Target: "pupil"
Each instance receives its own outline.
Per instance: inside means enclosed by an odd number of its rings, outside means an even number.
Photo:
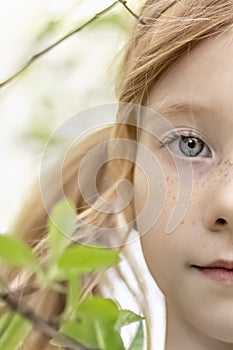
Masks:
[[[191,149],[195,148],[196,144],[196,141],[193,139],[189,139],[188,141],[188,145]]]

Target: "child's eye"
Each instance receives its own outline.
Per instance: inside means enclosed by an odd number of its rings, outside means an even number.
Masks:
[[[173,152],[179,155],[179,156],[192,157],[211,157],[211,151],[207,145],[200,138],[193,135],[180,135],[176,133],[177,134],[169,135],[165,141],[164,139],[164,144],[168,146],[171,150]]]

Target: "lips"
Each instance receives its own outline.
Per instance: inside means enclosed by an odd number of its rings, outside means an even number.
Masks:
[[[201,266],[195,265],[191,265],[198,268],[205,268],[209,269],[213,268],[211,269],[217,268],[229,270],[233,270],[233,260],[229,261],[231,260],[217,260],[208,265]]]
[[[215,261],[208,265],[202,266],[193,265],[194,267],[201,268],[217,268],[229,270],[233,270],[233,261],[222,260],[219,260]]]
[[[230,283],[231,285],[233,282],[233,261],[222,260],[218,260],[208,265],[202,266],[192,265],[192,267],[196,269],[201,272],[201,273],[207,277],[217,281]]]

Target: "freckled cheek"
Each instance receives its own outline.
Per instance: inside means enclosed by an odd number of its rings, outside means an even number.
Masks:
[[[175,208],[181,208],[185,215],[183,221],[185,225],[189,226],[190,222],[198,222],[202,219],[204,200],[206,196],[206,192],[212,184],[213,180],[210,169],[204,164],[196,164],[192,165],[192,171],[190,174],[190,168],[187,166],[180,163],[178,168],[175,167],[170,163],[168,168],[171,175],[166,176],[166,204],[164,210],[167,216]],[[186,203],[186,207],[184,209],[181,205]],[[183,175],[184,180],[185,181],[181,180]]]

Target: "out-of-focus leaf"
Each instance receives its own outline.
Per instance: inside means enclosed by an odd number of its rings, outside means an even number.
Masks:
[[[119,253],[113,250],[102,248],[83,246],[75,246],[66,249],[62,255],[59,260],[59,268],[65,270],[69,271],[70,274],[73,271],[80,274],[85,273],[91,272],[103,268],[108,268],[117,264],[120,260]]]
[[[119,311],[117,304],[113,300],[98,297],[94,297],[83,301],[78,307],[76,311],[76,321],[72,322],[66,321],[62,323],[61,331],[76,340],[80,342],[86,346],[90,348],[99,348],[99,343],[96,331],[96,323],[98,323],[98,331],[101,332],[100,328],[102,329],[102,333],[105,334],[105,329],[107,333],[114,331],[114,326],[118,316]]]
[[[95,334],[95,330],[93,324],[88,324],[87,320],[84,320],[84,322],[74,321],[67,321],[63,322],[60,330],[62,333],[79,342],[91,349],[96,349],[98,345],[98,342]],[[53,344],[57,344],[58,343],[56,339],[58,339],[58,336],[54,338]],[[58,334],[59,336],[59,331]]]
[[[120,324],[116,327],[118,319],[121,318],[121,324],[124,324],[141,320],[141,317],[127,310],[123,315],[122,311],[114,301],[110,299],[98,297],[94,297],[83,300],[78,306],[74,321],[68,320],[62,322],[60,331],[68,336],[81,343],[85,346],[91,349],[112,350],[125,350],[119,331]],[[131,350],[137,350],[140,349],[135,347],[140,345],[141,337],[139,331],[136,337],[135,337],[133,345],[136,349],[132,348]]]
[[[75,316],[75,311],[77,310],[79,303],[81,287],[81,283],[80,278],[81,277],[73,276],[68,280],[68,290],[66,300],[66,306],[64,316],[65,314],[64,318],[67,319],[72,320]]]
[[[133,340],[128,350],[142,350],[143,348],[144,339],[144,335],[142,323],[141,321],[140,324],[138,328],[137,332],[134,339]]]
[[[0,259],[9,264],[15,266],[30,267],[34,268],[40,265],[39,264],[39,263],[36,256],[30,247],[16,237],[12,235],[0,235]]]
[[[118,305],[111,299],[98,297],[94,297],[87,300],[85,300],[81,303],[80,304],[77,311],[77,316],[80,317],[86,317],[91,320],[106,321],[112,324],[115,324],[119,314],[119,310]]]
[[[103,324],[102,323],[97,321],[95,324],[95,331],[99,348],[102,350],[110,350],[108,349],[117,350],[125,350],[123,342],[120,335],[116,330],[111,327],[111,325]]]
[[[122,326],[127,325],[131,323],[138,322],[145,318],[143,317],[142,317],[133,312],[129,310],[120,310],[119,313],[118,319],[115,327],[116,327],[117,330],[121,328]]]
[[[5,331],[6,329],[9,325],[11,321],[13,316],[12,312],[7,312],[3,314],[2,314],[0,318],[0,339],[1,337]]]
[[[53,261],[57,261],[63,252],[66,247],[70,244],[70,237],[74,231],[77,221],[77,217],[75,213],[75,205],[69,200],[63,200],[56,204],[51,213],[49,221],[49,230],[48,237],[50,245],[50,251]]]
[[[0,337],[0,349],[5,350],[16,350],[21,346],[23,342],[30,332],[32,328],[32,325],[26,320],[21,316],[18,314],[12,314],[12,318],[8,325],[3,332]]]

